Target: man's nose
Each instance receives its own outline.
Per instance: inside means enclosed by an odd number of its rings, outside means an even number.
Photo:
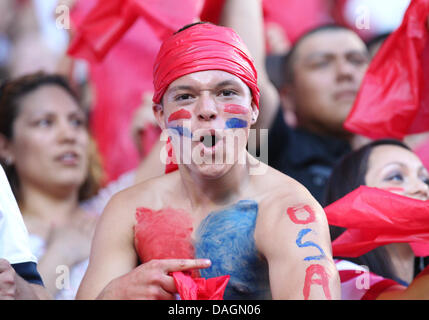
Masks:
[[[198,119],[204,121],[209,121],[214,120],[216,119],[218,114],[217,105],[214,97],[207,93],[203,93],[205,94],[202,94],[198,101],[197,109]]]
[[[338,82],[343,81],[350,81],[354,80],[357,71],[354,66],[350,62],[345,59],[339,59],[336,64],[337,80]]]

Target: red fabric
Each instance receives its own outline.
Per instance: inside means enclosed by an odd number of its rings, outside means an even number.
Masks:
[[[166,145],[167,151],[167,157],[166,162],[165,173],[167,174],[174,171],[178,170],[178,167],[177,162],[174,156],[173,149],[170,138],[169,138]]]
[[[323,24],[329,22],[328,11],[328,7],[325,0],[308,0],[304,1],[300,0],[263,0],[264,19],[265,23],[274,22],[280,25],[283,29],[289,40],[293,43],[304,33],[311,29]]]
[[[198,24],[172,36],[163,43],[157,56],[154,66],[153,78],[154,82],[154,94],[153,99],[154,103],[160,103],[163,95],[170,84],[178,78],[187,74],[200,71],[211,70],[220,70],[225,71],[234,75],[241,79],[250,89],[252,93],[254,103],[259,107],[259,90],[257,84],[257,73],[250,55],[247,48],[238,35],[232,29],[210,24]]]
[[[189,275],[182,272],[173,272],[172,274],[176,287],[181,298],[181,300],[223,300],[223,295],[230,277],[229,275],[206,279],[202,278],[193,278]]]
[[[427,266],[416,276],[415,280],[416,279],[420,277],[429,275],[429,266]]]
[[[201,12],[201,16],[200,17],[201,21],[205,21],[210,22],[215,24],[219,24],[220,23],[220,19],[225,1],[226,0],[205,0],[204,6]]]
[[[394,243],[410,243],[416,256],[429,256],[429,201],[422,201],[402,196],[383,190],[362,186],[326,207],[325,211],[330,225],[348,228],[345,232],[332,243],[334,256],[345,257],[358,257],[379,246]]]
[[[421,160],[425,167],[425,168],[429,170],[429,139],[426,140],[426,141],[421,144],[416,148],[413,150],[418,156]]]
[[[94,89],[95,103],[92,109],[90,127],[101,153],[108,182],[115,179],[125,172],[135,168],[140,160],[138,152],[130,134],[130,127],[134,111],[141,105],[143,92],[152,91],[153,87],[152,78],[153,64],[161,43],[159,36],[164,36],[193,21],[199,15],[200,5],[199,0],[187,0],[183,1],[167,0],[119,0],[99,1],[79,0],[72,12],[72,23],[75,35],[68,53],[75,58],[81,58],[90,62],[90,79]],[[157,136],[157,128],[148,128],[147,135]],[[133,12],[138,14],[138,19],[134,17]],[[150,18],[151,14],[155,13],[156,17]]]
[[[394,281],[389,279],[385,279],[385,280],[379,282],[371,286],[370,288],[361,299],[362,300],[376,300],[378,296],[382,293],[387,289],[398,284]]]
[[[402,24],[384,43],[371,63],[363,81],[355,103],[344,125],[347,130],[363,135],[373,139],[388,137],[402,139],[405,135],[429,131],[429,53],[428,38],[429,34],[426,25],[427,18],[429,14],[429,0],[413,0],[405,14]]]
[[[113,46],[119,41],[135,22],[138,17],[147,22],[156,34],[158,38],[162,40],[168,37],[178,29],[184,25],[191,22],[194,18],[198,16],[201,10],[202,0],[189,0],[175,1],[149,0],[111,0],[107,1],[99,1],[96,5],[77,27],[77,34],[70,46],[69,53],[74,56],[78,56],[86,59],[91,62],[101,61]]]

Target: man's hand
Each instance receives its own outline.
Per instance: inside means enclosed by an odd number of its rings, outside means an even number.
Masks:
[[[175,300],[174,294],[177,292],[173,277],[169,275],[176,271],[182,271],[206,268],[211,265],[210,261],[205,259],[167,259],[163,260],[152,260],[141,265],[132,271],[121,277],[112,281],[103,291],[97,299],[122,299],[127,300],[131,299],[152,300]]]
[[[0,300],[15,300],[17,297],[17,287],[16,278],[17,276],[15,271],[8,261],[4,259],[0,259]]]

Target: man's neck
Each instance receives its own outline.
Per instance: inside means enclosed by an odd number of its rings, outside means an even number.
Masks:
[[[351,143],[354,135],[353,134],[342,129],[335,130],[313,125],[298,125],[298,128],[319,136],[333,138],[346,141],[345,142]]]
[[[250,179],[247,159],[245,164],[235,163],[227,173],[216,179],[207,179],[191,173],[186,168],[182,168],[181,173],[185,196],[190,199],[192,207],[196,209],[198,208],[216,205],[226,205],[234,202],[242,196],[249,184]]]

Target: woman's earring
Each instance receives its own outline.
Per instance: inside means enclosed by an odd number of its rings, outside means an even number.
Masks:
[[[5,162],[6,166],[11,166],[13,163],[12,158],[9,157],[5,159]]]

